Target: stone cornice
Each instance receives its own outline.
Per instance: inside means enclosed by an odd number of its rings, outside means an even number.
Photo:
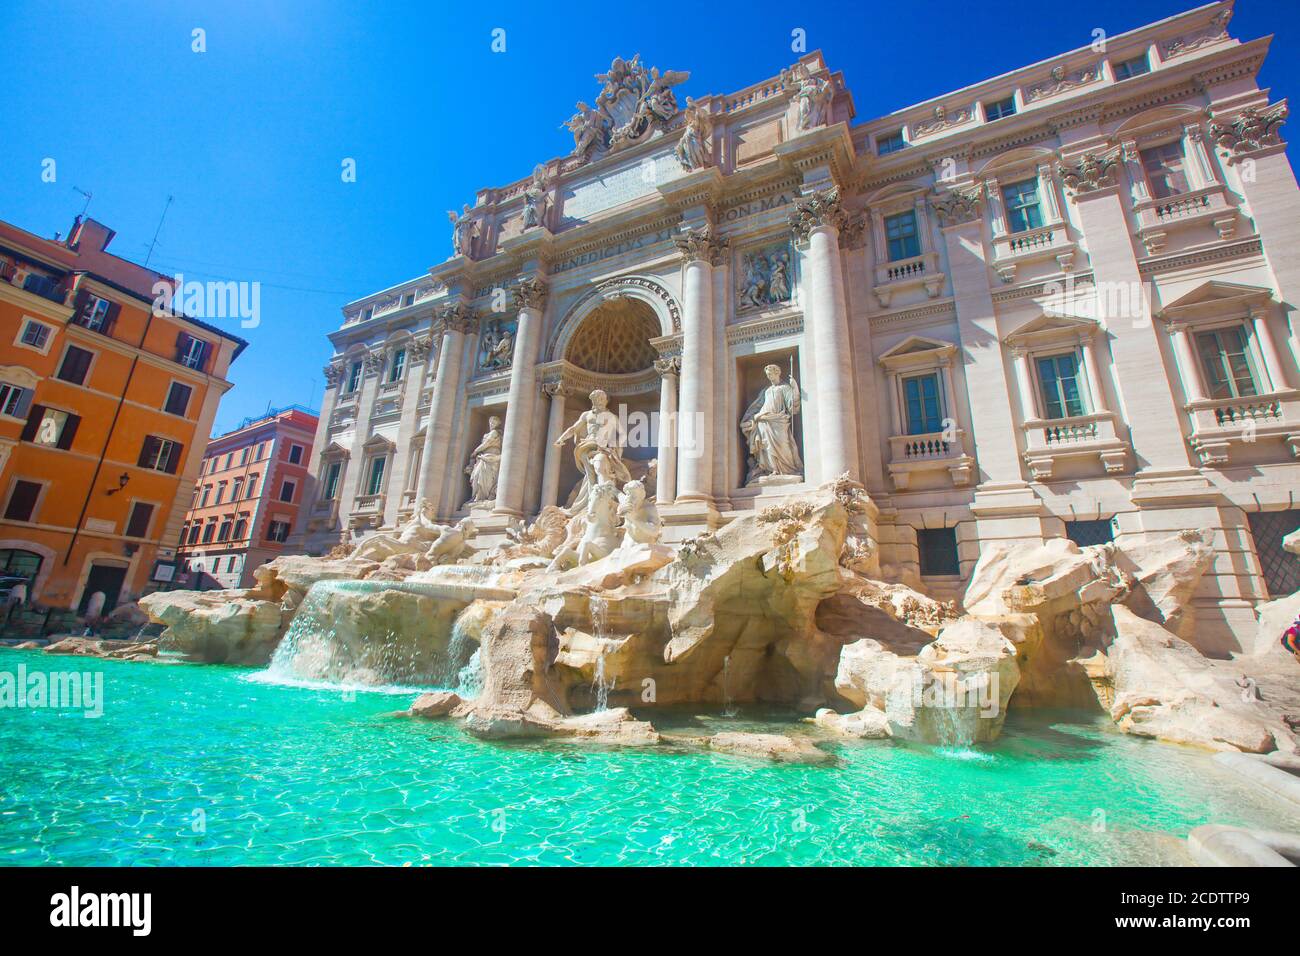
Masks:
[[[1235,242],[1219,243],[1205,249],[1140,259],[1138,265],[1140,274],[1146,276],[1162,272],[1179,270],[1234,258],[1249,256],[1262,256],[1262,243],[1259,237],[1250,237]]]

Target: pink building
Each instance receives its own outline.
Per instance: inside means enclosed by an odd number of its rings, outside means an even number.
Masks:
[[[183,567],[190,575],[189,587],[237,588],[254,585],[253,570],[280,554],[297,523],[318,416],[315,412],[296,405],[270,410],[264,417],[246,419],[238,428],[210,440],[182,531],[179,552]]]

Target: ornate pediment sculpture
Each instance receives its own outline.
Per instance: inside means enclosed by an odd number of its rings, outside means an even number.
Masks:
[[[658,68],[645,68],[638,53],[630,62],[616,56],[607,72],[595,76],[603,84],[594,108],[581,101],[577,105],[577,111],[565,125],[574,135],[574,156],[586,160],[594,154],[615,150],[642,141],[668,125],[678,115],[678,105],[672,88],[688,79],[690,74],[683,71],[667,71],[660,75]]]

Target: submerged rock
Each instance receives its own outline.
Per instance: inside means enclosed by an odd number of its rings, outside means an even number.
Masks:
[[[773,734],[736,732],[725,732],[707,738],[706,743],[709,749],[726,754],[763,759],[779,763],[797,763],[821,765],[836,763],[836,759],[833,755],[819,748],[809,740]]]
[[[144,642],[130,642],[103,640],[87,637],[68,637],[52,642],[43,648],[46,654],[95,657],[105,659],[144,661],[151,661],[157,657],[158,649],[156,644]]]
[[[458,694],[448,691],[436,691],[423,694],[414,701],[407,713],[411,716],[425,718],[436,718],[448,716],[457,708],[461,706],[462,700]]]

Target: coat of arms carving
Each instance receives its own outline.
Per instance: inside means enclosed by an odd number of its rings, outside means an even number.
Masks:
[[[596,154],[615,150],[641,141],[667,126],[678,115],[678,105],[672,88],[687,80],[690,74],[683,71],[665,71],[662,75],[656,67],[645,68],[638,53],[630,62],[616,56],[607,72],[595,76],[603,85],[593,108],[580,101],[576,107],[577,111],[565,125],[574,135],[574,156],[585,160]]]

